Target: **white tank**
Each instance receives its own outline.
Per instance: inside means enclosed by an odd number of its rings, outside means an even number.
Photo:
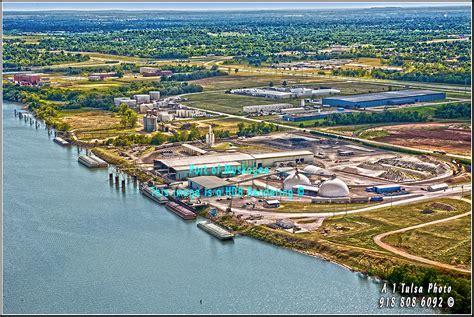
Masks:
[[[159,100],[160,98],[160,91],[150,91],[149,94],[151,100]]]
[[[137,94],[139,95],[134,95],[134,99],[136,100],[137,104],[148,103],[150,103],[150,95],[146,94]]]

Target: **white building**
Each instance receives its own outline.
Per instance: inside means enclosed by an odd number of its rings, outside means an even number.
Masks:
[[[238,94],[252,96],[256,97],[260,97],[276,99],[290,98],[293,96],[292,93],[288,92],[273,90],[268,89],[252,88],[246,88],[242,89],[234,89],[230,91],[233,94]]]
[[[270,112],[275,111],[279,111],[283,109],[293,108],[293,104],[283,103],[280,103],[276,104],[258,105],[248,106],[244,106],[243,108],[243,112],[246,113]]]
[[[337,178],[333,178],[325,181],[320,185],[319,189],[318,194],[323,197],[327,197],[331,198],[338,197],[345,197],[349,195],[349,190],[346,184],[341,180]]]

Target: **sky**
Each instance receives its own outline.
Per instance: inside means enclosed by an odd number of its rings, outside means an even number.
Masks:
[[[313,3],[303,2],[290,2],[286,3],[282,2],[269,3],[261,2],[247,2],[233,3],[229,2],[225,3],[207,2],[195,3],[197,2],[167,3],[133,2],[129,3],[97,2],[99,3],[75,2],[51,2],[40,3],[36,2],[32,3],[7,3],[3,2],[3,11],[10,11],[71,10],[244,10],[267,9],[333,9],[356,8],[383,7],[409,7],[432,6],[461,5],[471,5],[471,2],[447,2],[417,2],[412,3],[402,2],[375,2],[343,3],[317,2]]]

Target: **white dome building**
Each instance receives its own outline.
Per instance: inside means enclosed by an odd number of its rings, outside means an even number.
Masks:
[[[298,172],[298,171],[294,171],[296,172],[292,172],[289,176],[287,176],[283,182],[283,189],[286,190],[291,190],[294,186],[301,185],[307,185],[311,186],[311,182],[310,181],[306,176],[301,173]]]
[[[304,167],[303,172],[307,174],[314,175],[319,175],[317,174],[321,173],[321,168],[314,165],[308,165]]]
[[[323,197],[345,197],[349,195],[349,189],[347,185],[341,180],[337,178],[333,178],[325,181],[321,184],[319,188],[318,195],[322,196]]]
[[[314,165],[308,165],[303,169],[303,173],[304,173],[307,175],[315,175],[324,176],[328,176],[332,175],[330,172],[320,167],[318,167]]]

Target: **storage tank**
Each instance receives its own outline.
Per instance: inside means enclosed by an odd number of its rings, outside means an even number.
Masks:
[[[151,100],[159,100],[160,98],[160,91],[150,91],[149,94]]]
[[[137,104],[148,103],[150,103],[150,95],[146,94],[137,94],[139,95],[134,95],[134,99],[136,100]]]
[[[144,130],[147,132],[151,132],[156,131],[157,121],[157,117],[154,115],[150,113],[147,113],[143,118]]]

